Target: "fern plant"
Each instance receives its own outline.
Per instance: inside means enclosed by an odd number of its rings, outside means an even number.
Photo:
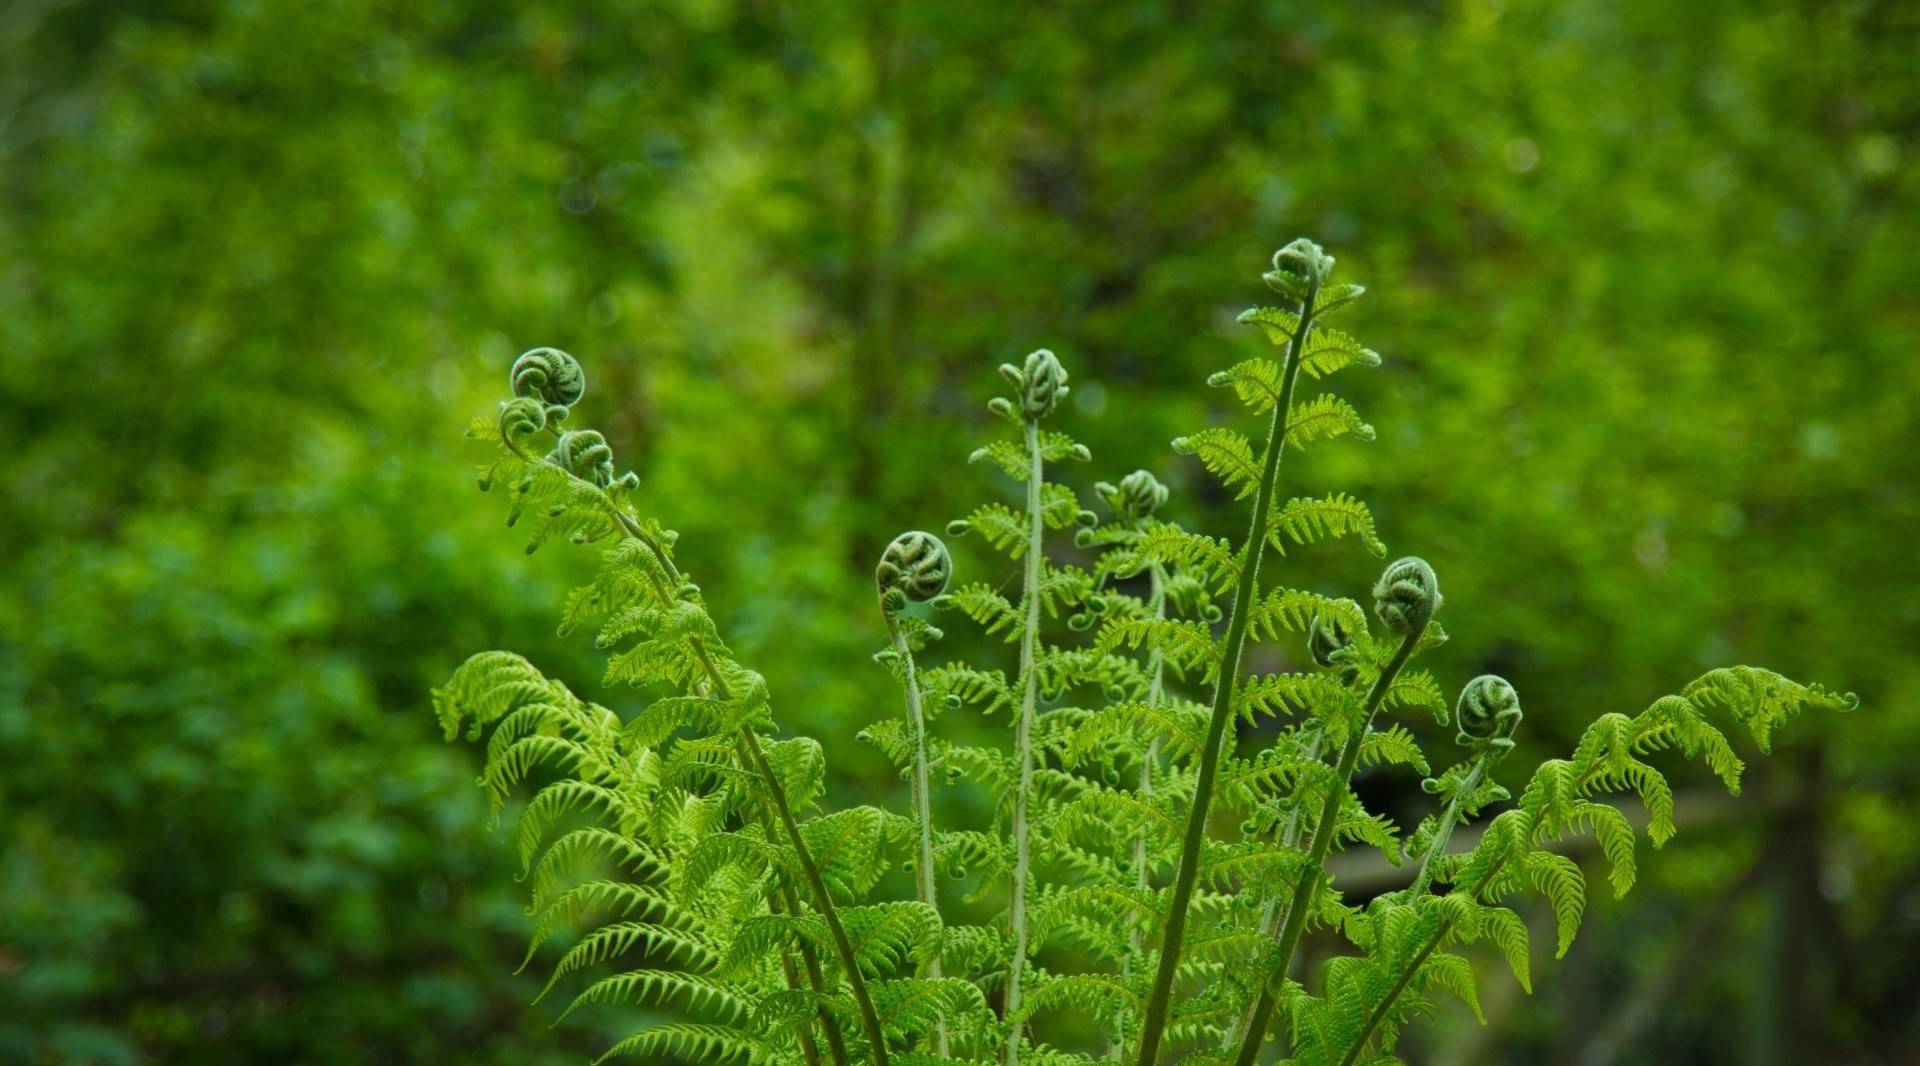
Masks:
[[[1653,755],[1699,758],[1737,794],[1744,765],[1714,717],[1737,721],[1764,752],[1777,726],[1808,708],[1850,709],[1856,700],[1749,666],[1713,670],[1634,715],[1602,714],[1569,756],[1538,765],[1515,794],[1495,780],[1522,720],[1521,697],[1500,677],[1474,677],[1453,701],[1415,660],[1442,645],[1440,578],[1418,557],[1389,563],[1372,591],[1374,626],[1358,602],[1286,587],[1270,573],[1289,546],[1343,537],[1385,557],[1367,506],[1347,494],[1282,498],[1285,453],[1373,432],[1346,400],[1300,388],[1380,357],[1326,323],[1363,291],[1332,280],[1333,258],[1306,239],[1280,249],[1265,279],[1281,301],[1243,314],[1277,349],[1212,376],[1265,424],[1258,445],[1233,427],[1210,427],[1175,441],[1250,508],[1239,544],[1170,522],[1167,489],[1147,470],[1092,486],[1110,514],[1102,521],[1052,471],[1092,455],[1052,426],[1068,372],[1044,349],[1000,370],[1012,391],[989,405],[1012,432],[972,453],[1018,485],[1022,506],[985,503],[946,532],[979,537],[1020,569],[1017,599],[985,579],[948,589],[954,562],[938,536],[908,531],[886,547],[874,577],[886,644],[876,656],[901,687],[901,712],[860,729],[902,772],[905,810],[830,806],[819,739],[780,736],[765,680],[737,660],[673,553],[677,536],[639,508],[639,478],[621,473],[602,434],[568,424],[586,377],[571,355],[537,348],[513,362],[507,401],[470,431],[495,447],[480,486],[505,486],[510,523],[531,524],[530,551],[557,537],[599,549],[598,575],[565,601],[561,632],[589,627],[609,658],[602,684],[629,686],[624,714],[585,699],[509,651],[476,654],[434,696],[446,734],[486,742],[481,782],[497,815],[516,790],[529,790],[516,830],[534,929],[523,967],[565,936],[545,989],[577,988],[563,1014],[596,1004],[637,1003],[681,1016],[622,1039],[606,1057],[771,1064],[1184,1063],[1251,1065],[1277,1043],[1294,1066],[1389,1063],[1401,1030],[1447,992],[1478,1012],[1474,972],[1460,948],[1487,943],[1531,989],[1531,946],[1514,898],[1538,893],[1554,913],[1558,954],[1567,952],[1585,909],[1585,873],[1555,846],[1579,833],[1596,839],[1616,894],[1633,886],[1638,833],[1610,796],[1637,796],[1656,848],[1674,834],[1674,797]],[[1362,805],[1350,781],[1373,764],[1420,775],[1437,808],[1409,832]],[[1412,867],[1406,889],[1348,904],[1327,872],[1331,852],[1357,845]],[[926,611],[953,611],[1010,645],[1006,662],[920,664],[942,636]],[[989,825],[938,825],[935,783],[984,789],[996,801]],[[1461,754],[1435,775],[1405,714],[1426,713],[1453,732]],[[1005,724],[1004,746],[969,746],[940,735],[941,715],[976,713]],[[1307,670],[1249,674],[1249,644],[1302,641]],[[1301,936],[1317,926],[1351,945],[1313,974],[1294,972]],[[1098,1045],[1055,1046],[1066,1012],[1093,1019]],[[913,899],[872,898],[893,863],[913,869]],[[1273,718],[1278,734],[1243,752],[1238,726]],[[1448,850],[1456,826],[1485,819],[1472,849]],[[978,879],[965,899],[942,900],[942,876]],[[1220,811],[1239,816],[1237,833],[1210,834]]]

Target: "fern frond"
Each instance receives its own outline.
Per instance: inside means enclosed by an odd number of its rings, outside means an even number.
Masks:
[[[1225,488],[1234,491],[1236,501],[1252,496],[1258,487],[1261,471],[1247,438],[1239,432],[1221,427],[1213,427],[1173,440],[1172,445],[1177,453],[1198,457],[1207,470],[1219,480]]]
[[[1239,558],[1226,540],[1188,532],[1168,523],[1156,523],[1142,532],[1137,549],[1144,556],[1169,568],[1176,568],[1216,593],[1225,590],[1238,578],[1241,567]]]
[[[1296,448],[1345,436],[1367,441],[1375,439],[1374,427],[1364,421],[1350,403],[1332,394],[1323,394],[1296,404],[1289,418],[1286,439],[1287,446]]]
[[[669,963],[704,971],[713,969],[721,962],[718,954],[708,945],[686,931],[647,922],[619,922],[596,930],[583,938],[561,958],[535,1000],[542,1000],[562,978],[575,971],[604,963],[638,948]]]
[[[1233,388],[1240,400],[1252,413],[1259,414],[1269,411],[1276,405],[1281,394],[1283,372],[1280,365],[1269,359],[1257,357],[1245,360],[1224,371],[1216,372],[1207,379],[1207,385],[1218,388]]]
[[[983,583],[972,583],[948,594],[946,603],[980,625],[988,635],[1000,635],[1009,642],[1019,640],[1026,629],[1024,620],[1017,608],[991,587]]]
[[[1505,907],[1486,907],[1481,912],[1483,928],[1501,952],[1516,979],[1527,993],[1531,994],[1530,967],[1530,939],[1527,924],[1517,913]]]
[[[1365,616],[1353,601],[1336,599],[1300,590],[1275,588],[1249,610],[1248,632],[1269,640],[1279,639],[1283,633],[1306,634],[1317,617],[1325,625],[1340,626],[1351,632],[1366,632]]]
[[[1382,363],[1379,354],[1362,346],[1351,337],[1337,330],[1322,325],[1315,328],[1310,335],[1302,359],[1301,368],[1309,377],[1318,380],[1350,366],[1377,367]]]
[[[1168,664],[1182,676],[1196,676],[1209,682],[1218,671],[1222,651],[1219,642],[1205,626],[1199,623],[1175,619],[1130,619],[1110,623],[1102,628],[1097,645],[1105,652],[1117,647],[1142,648],[1162,654]]]
[[[1387,546],[1376,536],[1374,520],[1370,510],[1362,501],[1343,493],[1335,493],[1323,498],[1300,497],[1292,499],[1269,515],[1266,535],[1270,544],[1284,555],[1283,535],[1298,544],[1305,545],[1332,538],[1347,536],[1357,537],[1372,555],[1384,558]]]
[[[595,1066],[613,1059],[633,1057],[649,1064],[669,1059],[709,1064],[744,1062],[752,1066],[781,1066],[780,1061],[763,1042],[730,1026],[688,1023],[675,1023],[652,1027],[622,1039],[595,1060]]]

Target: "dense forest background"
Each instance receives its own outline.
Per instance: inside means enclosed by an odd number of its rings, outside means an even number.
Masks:
[[[1489,1029],[1454,1011],[1407,1047],[1415,1063],[1914,1063],[1920,968],[1920,595],[1915,595],[1920,307],[1920,8],[1896,2],[1284,2],[989,4],[130,2],[13,0],[0,17],[0,837],[0,1062],[580,1063],[625,1022],[590,1012],[553,1030],[518,962],[525,922],[507,833],[488,831],[475,751],[442,743],[426,695],[470,651],[508,645],[597,694],[593,649],[552,636],[558,600],[591,559],[562,549],[527,559],[474,482],[467,419],[490,410],[515,352],[548,343],[578,354],[591,379],[584,415],[638,471],[738,651],[770,678],[782,726],[828,739],[838,802],[901,801],[903,788],[852,734],[893,709],[870,567],[894,532],[939,526],[1002,487],[963,460],[985,428],[994,364],[1047,345],[1075,377],[1061,425],[1095,449],[1084,483],[1147,466],[1174,488],[1173,514],[1199,530],[1235,532],[1239,521],[1165,442],[1231,410],[1202,380],[1261,343],[1232,322],[1278,244],[1311,234],[1372,290],[1347,324],[1386,356],[1386,372],[1345,383],[1380,440],[1319,453],[1290,473],[1292,492],[1350,489],[1372,502],[1389,546],[1431,559],[1445,584],[1452,644],[1433,661],[1450,686],[1488,668],[1514,679],[1528,707],[1523,754],[1557,753],[1595,713],[1637,709],[1711,665],[1749,661],[1861,693],[1862,711],[1797,727],[1734,805],[1682,788],[1682,833],[1624,907],[1601,897],[1576,949],[1526,999],[1490,974]],[[1358,595],[1378,563],[1335,545],[1282,560],[1279,581]],[[1418,793],[1402,780],[1369,797],[1413,817]],[[1006,567],[959,544],[963,578]],[[953,626],[945,652],[994,655]]]

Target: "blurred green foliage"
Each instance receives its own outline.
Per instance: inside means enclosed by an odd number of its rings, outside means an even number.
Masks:
[[[582,555],[544,552],[529,567],[467,475],[476,456],[459,436],[521,348],[558,344],[588,366],[586,416],[640,472],[737,649],[769,677],[784,724],[828,740],[842,803],[904,793],[852,734],[891,707],[869,571],[900,528],[935,528],[993,487],[965,466],[997,362],[1048,345],[1076,379],[1063,426],[1095,448],[1088,481],[1147,465],[1173,486],[1176,516],[1224,532],[1225,510],[1163,442],[1229,410],[1199,382],[1259,342],[1230,323],[1277,244],[1312,234],[1374,291],[1353,322],[1388,359],[1354,396],[1381,438],[1301,465],[1289,491],[1359,490],[1392,548],[1427,556],[1447,583],[1452,680],[1496,669],[1521,689],[1535,756],[1713,664],[1745,660],[1861,692],[1865,709],[1801,734],[1719,827],[1651,863],[1647,895],[1610,909],[1532,1001],[1427,1035],[1416,1062],[1888,1062],[1914,1041],[1920,897],[1913,752],[1920,747],[1913,353],[1920,344],[1920,12],[1901,2],[1707,4],[1546,2],[957,5],[926,3],[98,3],[20,0],[0,11],[0,538],[0,1060],[25,1063],[580,1061],[618,1018],[547,1028],[529,979],[511,976],[523,923],[504,839],[487,833],[473,752],[441,745],[424,696],[467,651],[511,645],[590,692],[592,651],[543,636]],[[1280,579],[1350,594],[1372,577],[1358,553],[1297,551]],[[1380,781],[1375,801],[1411,814],[1408,782]],[[998,563],[962,553],[963,578]]]

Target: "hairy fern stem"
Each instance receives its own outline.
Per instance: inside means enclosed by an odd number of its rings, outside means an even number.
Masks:
[[[1467,775],[1446,806],[1432,839],[1422,856],[1413,882],[1405,892],[1405,898],[1411,901],[1425,894],[1431,883],[1433,861],[1443,854],[1459,816],[1460,809],[1478,786],[1493,758],[1487,751],[1477,754]]]
[[[1134,887],[1144,896],[1151,888],[1150,846],[1147,833],[1144,829],[1135,836],[1133,849]],[[1150,580],[1148,607],[1150,617],[1163,620],[1167,615],[1166,570],[1160,563],[1149,566]],[[1165,653],[1157,647],[1149,654],[1148,667],[1149,683],[1147,700],[1148,706],[1159,706],[1165,698]],[[1156,735],[1150,740],[1142,761],[1137,788],[1142,797],[1152,797],[1155,789],[1154,781],[1160,758],[1161,738]],[[1121,974],[1123,980],[1131,981],[1133,964],[1141,957],[1145,947],[1143,931],[1136,922],[1128,930],[1128,950],[1122,961]],[[1124,1061],[1125,1050],[1117,1033],[1108,1050],[1111,1061]]]
[[[814,904],[828,928],[869,1041],[875,1066],[889,1066],[884,1030],[868,990],[852,944],[793,813],[783,785],[764,755],[755,732],[745,724],[738,729],[738,739],[751,765],[746,768],[758,775],[795,854]],[[625,533],[644,544],[670,579],[678,583],[681,575],[665,549],[622,509],[616,506],[608,508]],[[730,688],[700,639],[692,637],[688,643],[703,667],[715,696],[724,701],[731,698]],[[568,470],[568,477],[578,477]]]
[[[1280,894],[1267,899],[1262,912],[1260,927],[1264,936],[1269,939],[1278,939],[1289,913]],[[1281,847],[1291,850],[1299,847],[1301,835],[1305,828],[1302,806],[1295,804],[1280,838]],[[1234,1027],[1227,1030],[1223,1042],[1222,1051],[1231,1051],[1242,1041],[1253,1022],[1253,1007],[1249,1006]],[[1325,738],[1324,727],[1316,727],[1313,738],[1307,749],[1308,761],[1318,763]]]
[[[1340,1066],[1354,1066],[1375,1032],[1389,1014],[1393,1006],[1403,994],[1426,962],[1442,943],[1454,924],[1454,918],[1446,918],[1437,926],[1433,936],[1409,961],[1384,999],[1369,1013],[1361,1030],[1341,1060]],[[1490,883],[1505,862],[1503,858],[1490,864],[1480,881],[1482,885]]]
[[[911,793],[918,838],[915,871],[918,898],[938,915],[939,911],[937,876],[934,859],[928,742],[922,695],[911,646],[893,611],[884,611],[892,647],[902,663],[906,703],[914,747]],[[935,1045],[938,1056],[945,1057],[950,1053],[948,1030],[944,1018],[935,1023]],[[937,980],[943,976],[941,957],[937,951],[927,965],[928,976]]]
[[[1022,691],[1015,741],[1018,776],[1013,802],[1011,826],[1016,856],[1009,907],[1009,925],[1014,940],[1004,1010],[1011,1024],[1004,1062],[1009,1066],[1017,1066],[1024,1024],[1017,1019],[1022,1003],[1022,985],[1028,950],[1027,894],[1031,871],[1031,827],[1029,823],[1034,758],[1032,736],[1038,696],[1037,648],[1041,616],[1040,589],[1044,530],[1042,504],[1043,466],[1036,415],[1029,413],[1024,422],[1024,441],[1028,456],[1027,498],[1028,542],[1025,553],[1024,592],[1025,621],[1021,639],[1020,668]]]
[[[1337,825],[1339,811],[1358,761],[1360,749],[1386,693],[1411,657],[1432,618],[1429,611],[1408,628],[1398,649],[1373,683],[1353,732],[1343,744],[1340,758],[1329,778],[1329,785],[1302,870],[1290,898],[1272,973],[1255,1007],[1235,1061],[1235,1066],[1252,1066],[1263,1043],[1314,898],[1324,878],[1324,866]]]
[[[806,1066],[819,1066],[821,1061],[819,1051],[812,1034],[806,1027],[800,1027],[797,1032]],[[779,960],[784,980],[789,990],[802,990],[801,978],[794,964],[792,953],[783,950]],[[793,907],[784,893],[769,899],[770,913],[777,914],[791,913],[798,908]],[[834,1035],[835,1029],[827,1012],[822,1008],[816,1015],[829,1039]],[[845,1059],[837,1056],[834,1066],[841,1066]],[[820,995],[821,990],[816,982],[811,990]]]
[[[1273,409],[1247,542],[1247,557],[1237,583],[1206,738],[1201,751],[1194,798],[1184,836],[1156,976],[1144,1011],[1137,1066],[1155,1066],[1171,1002],[1203,842],[1212,790],[1218,769],[1226,726],[1233,717],[1233,703],[1251,615],[1257,593],[1258,573],[1266,546],[1268,517],[1271,511],[1302,354],[1312,323],[1318,280],[1312,281],[1300,306],[1299,321],[1286,350],[1281,392]]]

